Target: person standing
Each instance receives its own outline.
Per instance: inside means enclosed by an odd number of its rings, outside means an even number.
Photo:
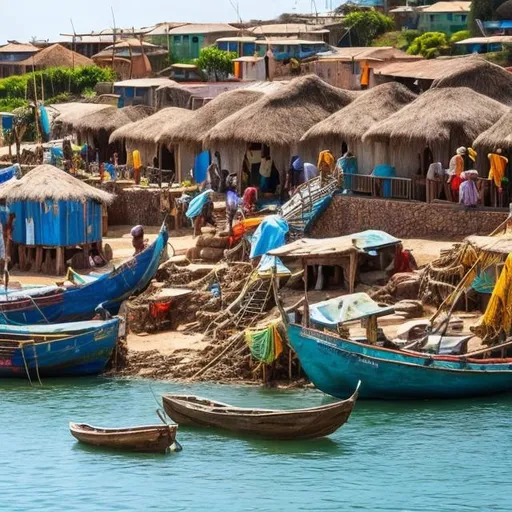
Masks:
[[[240,198],[237,192],[237,178],[235,174],[230,174],[226,180],[226,227],[228,231],[229,236],[233,236],[233,222],[237,213],[240,202]]]
[[[459,195],[459,203],[463,205],[466,208],[476,208],[478,204],[479,200],[479,195],[476,183],[478,176],[478,172],[475,170],[469,170],[462,173],[461,178],[463,180],[460,186]]]
[[[459,189],[462,182],[461,176],[465,169],[464,166],[464,157],[466,153],[466,147],[460,147],[456,150],[456,154],[451,158],[449,165],[449,177],[448,182],[450,185],[452,196],[452,202],[458,202],[459,198]]]
[[[134,178],[135,184],[138,185],[140,184],[141,162],[140,152],[138,150],[134,150],[133,153],[133,160]]]
[[[508,159],[502,155],[502,149],[497,149],[496,153],[489,153],[488,157],[490,164],[488,179],[493,181],[497,191],[496,204],[492,206],[503,206],[503,186],[506,175],[506,171],[508,163]]]

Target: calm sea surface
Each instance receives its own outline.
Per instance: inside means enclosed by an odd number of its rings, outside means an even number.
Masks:
[[[188,386],[157,382],[134,380],[98,379],[46,380],[42,389],[31,388],[23,381],[0,382],[0,510],[5,511],[206,511],[210,512],[249,511],[508,511],[512,510],[512,397],[443,402],[359,402],[348,424],[328,438],[306,442],[274,442],[224,435],[217,431],[193,431],[182,428],[178,438],[183,447],[183,452],[167,455],[136,455],[103,451],[77,443],[68,432],[69,420],[107,426],[158,423],[151,387],[157,395],[164,392],[196,393],[238,405],[289,408],[319,405],[330,399],[316,390],[282,391],[212,385]]]

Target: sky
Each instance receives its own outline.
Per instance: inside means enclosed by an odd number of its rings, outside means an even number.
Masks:
[[[7,40],[30,41],[33,37],[44,40],[57,40],[60,33],[72,33],[70,19],[72,19],[77,33],[85,33],[93,30],[97,31],[112,26],[111,6],[114,10],[117,27],[124,28],[151,26],[159,22],[170,21],[213,22],[237,21],[237,15],[229,0],[86,0],[82,2],[70,0],[0,0],[0,44],[4,44]],[[294,12],[307,13],[311,12],[312,0],[232,0],[234,4],[238,1],[240,15],[242,20],[259,19],[271,19],[284,12]],[[316,0],[317,9],[320,13],[325,10],[325,0]]]

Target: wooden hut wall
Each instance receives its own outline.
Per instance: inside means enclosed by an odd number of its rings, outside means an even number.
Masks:
[[[177,156],[176,162],[177,168],[176,181],[180,183],[186,180],[190,179],[190,171],[194,166],[195,157],[197,152],[194,148],[186,144],[179,144],[177,152],[175,153]]]
[[[127,153],[132,153],[134,150],[138,150],[140,152],[141,160],[143,166],[153,166],[154,158],[158,156],[158,145],[156,144],[127,141],[126,144],[126,149]]]

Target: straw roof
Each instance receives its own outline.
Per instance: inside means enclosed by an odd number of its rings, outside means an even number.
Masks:
[[[165,127],[161,130],[160,142],[168,144],[174,142],[181,142],[201,144],[208,131],[220,122],[231,115],[245,107],[254,103],[262,97],[264,93],[243,89],[232,90],[221,94],[201,108],[193,112],[193,114],[181,122],[167,123]]]
[[[290,146],[297,143],[307,130],[333,113],[347,105],[359,94],[336,88],[326,83],[314,75],[309,75],[291,81],[275,92],[264,96],[258,101],[230,116],[218,124],[207,134],[206,143],[240,141],[261,143],[279,146]]]
[[[115,196],[91,186],[63,171],[51,165],[41,165],[36,167],[19,180],[12,180],[0,188],[0,199],[10,202],[23,201],[32,201],[41,202],[47,199],[69,201],[83,201],[91,199],[101,203],[110,204],[113,200]]]
[[[512,73],[497,65],[489,62],[478,56],[472,56],[468,58],[453,60],[453,65],[452,69],[433,82],[432,88],[461,87],[467,87],[479,93],[494,99],[508,105],[512,106]]]
[[[496,150],[500,148],[504,150],[512,150],[512,111],[509,110],[493,125],[488,129],[479,135],[474,142],[474,146],[480,148],[485,148],[489,150]]]
[[[59,44],[53,44],[35,54],[35,55],[23,61],[17,62],[16,65],[27,66],[34,66],[47,68],[54,67],[68,67],[91,66],[95,63],[90,59],[76,52],[70,50]]]
[[[67,125],[73,126],[75,122],[77,122],[84,117],[110,107],[106,104],[86,103],[76,102],[72,103],[60,104],[52,105],[61,113],[54,121]]]
[[[374,87],[366,92],[347,106],[336,112],[307,131],[302,138],[303,143],[320,139],[337,138],[344,140],[360,139],[369,128],[377,122],[387,118],[417,98],[407,87],[396,82],[390,82]]]
[[[144,119],[130,123],[116,130],[110,135],[110,143],[117,141],[124,140],[132,142],[138,142],[154,144],[160,136],[162,131],[169,125],[180,124],[190,118],[195,112],[187,109],[175,107],[168,107]]]
[[[98,131],[103,130],[107,132],[111,132],[132,122],[140,120],[149,116],[155,111],[152,108],[140,105],[125,107],[120,109],[113,106],[109,106],[75,121],[73,125],[75,129],[86,131]]]
[[[7,44],[0,47],[0,53],[35,53],[39,51],[39,48],[29,43],[20,43],[13,41]]]
[[[508,110],[505,105],[467,88],[443,88],[431,89],[387,119],[375,125],[366,132],[363,139],[381,142],[391,142],[402,147],[414,143],[437,145],[448,144],[462,145],[471,142],[481,133],[489,128]]]

